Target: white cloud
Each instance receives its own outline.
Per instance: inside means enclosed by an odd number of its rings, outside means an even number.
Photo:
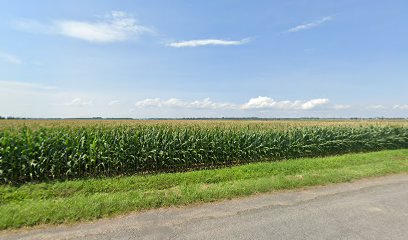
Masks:
[[[241,104],[241,109],[265,109],[269,108],[273,109],[294,110],[307,110],[312,109],[318,106],[327,104],[330,101],[327,99],[314,99],[307,101],[276,101],[271,98],[259,96],[259,97],[255,98],[251,98],[248,102],[242,105]]]
[[[165,101],[163,101],[159,98],[149,98],[142,100],[135,103],[135,106],[140,108],[147,107],[163,107]]]
[[[131,103],[121,99],[131,99],[136,95],[147,94],[143,92],[133,92],[125,96],[123,92],[109,92],[111,93],[92,91],[71,91],[46,85],[24,82],[0,81],[0,116],[40,117],[132,117],[136,118],[179,117],[268,117],[276,118],[287,117],[374,117],[378,116],[393,117],[405,117],[408,110],[408,105],[403,103],[396,105],[385,105],[385,109],[372,110],[363,105],[354,105],[349,109],[342,105],[336,105],[323,98],[299,101],[288,100],[284,101],[276,101],[269,97],[257,97],[240,102],[230,101],[215,101],[208,98],[190,100],[175,98],[151,98]]]
[[[190,102],[185,101],[175,98],[171,98],[167,100],[162,100],[159,98],[149,98],[137,102],[136,101],[135,106],[139,108],[152,107],[158,107],[163,108],[161,107],[180,108],[205,109],[232,109],[236,107],[234,104],[228,103],[219,103],[211,101],[208,97],[202,100],[198,100]]]
[[[170,43],[166,44],[167,46],[172,47],[178,48],[185,47],[196,47],[212,45],[219,45],[223,46],[234,45],[242,45],[250,42],[250,38],[244,38],[246,39],[238,40],[232,40],[212,39],[202,39],[185,41],[175,42]]]
[[[12,54],[1,52],[0,53],[0,60],[7,63],[16,64],[21,64],[22,62],[22,60],[16,56]]]
[[[264,97],[260,96],[256,98],[252,98],[246,103],[241,106],[242,109],[250,109],[254,108],[257,109],[264,108],[268,108],[272,107],[276,105],[276,102],[272,99],[268,97]]]
[[[260,97],[255,98],[251,98],[247,103],[241,105],[237,105],[232,103],[224,103],[214,102],[207,98],[190,102],[181,100],[176,98],[171,98],[167,100],[163,100],[159,98],[150,98],[139,101],[135,103],[135,106],[139,108],[153,107],[164,108],[179,108],[202,109],[244,109],[242,110],[251,109],[271,109],[294,110],[305,110],[312,109],[318,106],[327,104],[330,101],[327,99],[314,99],[307,101],[275,101],[268,97]]]
[[[229,103],[219,103],[213,102],[208,98],[203,99],[205,100],[199,101],[195,101],[191,103],[191,106],[194,108],[213,109],[231,109],[237,107],[233,104]]]
[[[311,22],[299,25],[289,29],[287,31],[291,33],[296,32],[313,28],[317,27],[322,24],[329,21],[333,20],[333,17],[331,16],[327,16],[318,20]]]
[[[371,106],[366,107],[369,109],[380,110],[386,109],[388,108],[382,105],[373,105]]]
[[[139,24],[137,20],[131,15],[127,13],[118,11],[112,11],[111,13],[107,14],[100,20],[91,22],[89,21],[63,20],[56,20],[50,23],[44,23],[34,20],[24,20],[16,21],[13,25],[17,28],[25,31],[49,34],[55,34],[97,43],[105,43],[125,41],[137,37],[142,34],[154,31],[150,28]]]
[[[119,100],[113,100],[107,103],[109,104],[107,105],[112,106],[120,104],[120,101]]]
[[[408,110],[408,104],[397,104],[393,106],[376,105],[372,105],[367,107],[367,109],[376,110]]]
[[[329,101],[328,99],[312,99],[314,100],[310,100],[302,104],[301,105],[301,109],[307,110],[310,109],[314,108],[321,105],[324,105],[330,102]]]
[[[342,110],[351,108],[351,106],[349,105],[335,104],[337,105],[333,105],[332,108],[336,110]]]
[[[71,101],[64,104],[64,105],[69,106],[86,106],[93,105],[93,104],[92,100],[84,100],[80,98],[76,98]]]
[[[394,105],[392,109],[399,110],[408,110],[408,105]]]
[[[55,87],[42,84],[31,83],[27,82],[9,81],[0,81],[0,89],[4,90],[8,89],[6,90],[51,90],[58,89]]]

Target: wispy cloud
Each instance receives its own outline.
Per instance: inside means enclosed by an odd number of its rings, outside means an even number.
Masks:
[[[120,103],[120,101],[118,100],[113,100],[109,102],[108,103],[109,106],[119,105]]]
[[[387,109],[387,107],[383,105],[373,105],[366,107],[369,109],[378,110],[382,110]]]
[[[351,108],[351,107],[350,105],[336,104],[332,106],[333,109],[338,110],[343,110]]]
[[[269,97],[266,97],[260,96],[256,98],[252,98],[246,103],[241,106],[241,109],[268,109],[268,108],[272,109],[295,110],[307,110],[312,109],[318,106],[328,104],[330,100],[326,99],[314,99],[307,101],[276,101]]]
[[[0,89],[17,90],[53,90],[58,89],[55,87],[42,84],[31,83],[27,82],[9,81],[0,81]]]
[[[86,106],[93,105],[93,101],[91,100],[85,100],[81,98],[76,98],[71,101],[64,104],[64,105],[69,106]]]
[[[334,19],[332,16],[327,16],[318,20],[311,22],[299,25],[296,26],[287,30],[287,32],[294,33],[292,32],[297,32],[313,28],[317,27],[325,23],[326,22],[330,21]]]
[[[1,52],[0,53],[0,61],[1,61],[12,64],[21,64],[22,62],[22,60],[18,57],[15,55],[7,53]]]
[[[392,108],[392,109],[397,110],[408,110],[408,105],[394,105]]]
[[[222,46],[241,45],[246,44],[250,42],[250,38],[244,38],[246,39],[238,40],[232,40],[212,39],[202,39],[183,41],[167,43],[166,45],[170,47],[178,48],[185,47],[192,47],[211,46],[209,45],[216,46]]]
[[[96,21],[59,20],[55,20],[47,23],[43,23],[35,20],[21,20],[14,22],[13,26],[19,29],[30,32],[48,34],[55,34],[87,41],[89,42],[102,43],[107,43],[124,41],[135,38],[145,33],[154,32],[151,28],[139,24],[137,20],[132,15],[125,12],[117,11],[112,11],[111,13],[107,14],[102,18]]]
[[[163,100],[159,98],[149,98],[137,102],[136,101],[135,106],[139,108],[150,107],[159,107],[180,108],[203,109],[231,109],[237,107],[233,104],[229,103],[219,103],[211,101],[210,98],[206,98],[202,100],[198,100],[192,101],[190,102],[175,98],[171,98],[167,100]]]

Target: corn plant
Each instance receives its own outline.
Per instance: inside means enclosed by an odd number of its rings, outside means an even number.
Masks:
[[[323,126],[308,126],[281,128],[250,127],[239,125],[226,127],[219,125],[203,127],[198,124],[183,125],[155,124],[138,125],[121,125],[107,126],[99,125],[43,127],[33,128],[29,127],[7,128],[0,130],[0,181],[4,183],[21,183],[35,181],[57,180],[90,177],[115,176],[159,172],[172,172],[214,168],[259,161],[272,161],[292,158],[326,156],[354,152],[375,151],[387,149],[408,148],[408,127],[393,125],[337,126],[333,125]]]

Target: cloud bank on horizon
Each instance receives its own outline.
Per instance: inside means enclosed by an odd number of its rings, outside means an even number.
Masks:
[[[209,114],[209,117],[223,117],[227,116],[244,117],[253,116],[270,112],[275,117],[284,117],[286,113],[297,113],[301,115],[293,115],[293,117],[300,116],[310,116],[305,113],[313,113],[317,110],[321,113],[333,111],[343,111],[354,108],[358,111],[364,111],[364,109],[375,109],[385,111],[404,111],[408,110],[408,104],[395,104],[391,106],[376,105],[366,106],[353,106],[335,103],[326,98],[318,98],[306,100],[282,100],[278,101],[266,96],[260,96],[252,98],[243,103],[229,102],[219,102],[206,98],[199,100],[186,101],[179,98],[171,98],[167,99],[155,98],[148,98],[136,101],[132,103],[132,100],[117,100],[121,98],[116,95],[116,98],[103,96],[92,96],[92,94],[85,94],[69,93],[61,89],[54,86],[24,82],[6,81],[0,81],[0,108],[7,111],[0,114],[4,116],[8,116],[12,115],[14,106],[5,103],[12,102],[17,103],[20,107],[24,106],[25,111],[36,117],[48,117],[40,114],[43,110],[40,106],[57,111],[50,117],[88,117],[99,116],[98,113],[104,112],[104,116],[123,117],[129,117],[137,113],[139,117],[175,117],[179,116],[178,110],[194,111],[193,116],[191,112],[185,112],[183,117],[203,117],[202,113]],[[151,115],[145,116],[142,114],[147,111]],[[70,115],[61,114],[69,112]],[[25,115],[16,115],[21,117]]]
[[[220,103],[211,101],[209,97],[202,100],[197,100],[190,102],[184,101],[180,99],[175,98],[171,98],[167,100],[162,100],[159,98],[150,98],[135,102],[135,106],[139,108],[151,107],[166,108],[184,108],[207,109],[239,109],[243,110],[264,109],[296,110],[307,110],[315,108],[319,106],[328,104],[330,100],[326,99],[314,99],[306,101],[287,101],[276,101],[269,97],[264,97],[260,96],[256,98],[251,98],[248,102],[243,104],[225,103]]]

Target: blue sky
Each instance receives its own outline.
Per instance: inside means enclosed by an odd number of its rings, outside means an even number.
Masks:
[[[408,18],[406,1],[362,1],[357,0],[331,1],[236,1],[72,1],[12,1],[0,0],[0,115],[30,117],[174,117],[408,117],[408,67]]]

